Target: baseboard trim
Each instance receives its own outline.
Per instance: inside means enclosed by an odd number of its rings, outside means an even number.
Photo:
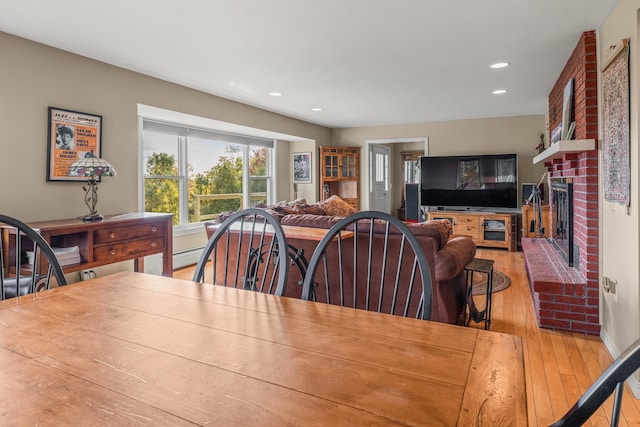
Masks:
[[[614,344],[604,329],[601,329],[601,333],[600,336],[606,348],[612,356],[615,359],[620,356],[621,352]],[[630,388],[633,394],[636,399],[640,399],[640,382],[637,376],[637,372],[629,377],[626,381]]]
[[[204,248],[205,247],[199,247],[201,248],[196,248],[174,253],[173,256],[173,268],[176,269],[196,264]]]

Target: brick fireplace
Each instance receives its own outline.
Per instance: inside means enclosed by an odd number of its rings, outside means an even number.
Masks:
[[[553,244],[569,267],[579,266],[579,251],[575,250],[573,222],[574,217],[573,210],[573,184],[570,178],[553,178],[551,184],[550,200],[551,210],[551,220],[554,226],[550,229]]]
[[[598,150],[596,145],[591,149],[562,152],[544,161],[550,180],[562,178],[573,183],[573,234],[577,263],[571,268],[551,243],[543,239],[523,239],[522,244],[533,298],[540,326],[553,329],[592,334],[600,334],[599,318],[598,187]],[[574,78],[574,104],[575,140],[597,140],[598,131],[596,36],[594,30],[583,34],[549,95],[549,125],[551,130],[562,121],[562,110],[564,89],[569,79]],[[557,224],[551,224],[552,229]]]

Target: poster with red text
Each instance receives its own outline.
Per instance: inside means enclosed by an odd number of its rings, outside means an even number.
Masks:
[[[61,180],[66,181],[86,181],[85,177],[72,177],[68,176],[69,167],[76,161],[85,157],[90,152],[96,157],[101,157],[101,138],[102,120],[101,116],[62,109],[49,106],[48,153],[48,164],[47,181]]]

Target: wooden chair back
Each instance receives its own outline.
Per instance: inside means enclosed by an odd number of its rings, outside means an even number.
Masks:
[[[430,319],[432,302],[432,291],[431,274],[423,251],[417,239],[406,225],[397,218],[383,212],[371,211],[362,211],[349,216],[334,225],[323,238],[312,255],[304,280],[302,298],[322,302],[404,316],[412,316],[426,320]],[[353,231],[354,235],[345,238],[345,231]]]
[[[0,300],[21,296],[48,289],[55,283],[59,287],[67,284],[63,271],[56,256],[48,242],[42,238],[38,232],[18,219],[4,215],[0,215],[0,235],[2,239],[0,246]],[[46,262],[42,262],[43,256]]]
[[[289,263],[287,253],[288,247],[284,233],[278,221],[269,213],[262,209],[250,208],[234,213],[222,222],[209,239],[196,266],[193,281],[206,282],[206,276],[210,277],[213,284],[269,293],[281,296],[285,294]]]

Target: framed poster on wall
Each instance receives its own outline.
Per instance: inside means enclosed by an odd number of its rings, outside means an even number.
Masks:
[[[293,183],[312,183],[312,175],[311,152],[306,152],[304,153],[293,153]]]
[[[68,177],[69,166],[76,161],[82,158],[88,153],[92,152],[95,157],[101,157],[101,148],[102,116],[84,113],[49,106],[48,111],[47,169],[47,181],[86,181],[86,177]]]

